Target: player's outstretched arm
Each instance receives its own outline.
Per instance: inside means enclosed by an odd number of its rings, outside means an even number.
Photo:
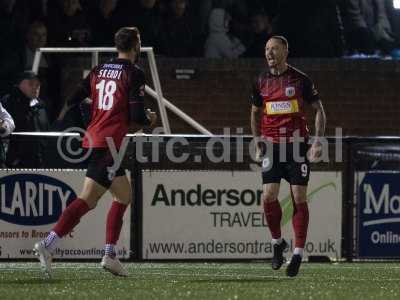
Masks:
[[[315,125],[315,136],[318,137],[323,137],[325,133],[326,121],[326,115],[321,101],[319,100],[313,103],[312,102],[312,107],[316,110]]]
[[[322,155],[322,147],[321,143],[320,138],[324,136],[325,132],[326,122],[326,115],[321,101],[319,100],[312,103],[312,107],[316,110],[315,123],[315,139],[310,150],[309,156],[309,160],[312,162],[314,161]]]
[[[257,161],[261,160],[262,153],[262,149],[259,145],[261,132],[260,131],[260,126],[262,111],[262,107],[257,107],[259,106],[252,105],[251,110],[251,129],[253,137],[255,142],[256,152],[256,159]]]

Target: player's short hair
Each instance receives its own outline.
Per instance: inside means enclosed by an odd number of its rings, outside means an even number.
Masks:
[[[289,47],[288,41],[284,36],[276,35],[274,36],[273,36],[269,39],[275,39],[280,41],[286,48],[287,50]]]
[[[114,39],[115,45],[118,51],[124,52],[128,52],[136,48],[140,38],[140,33],[137,27],[121,27],[115,34]]]

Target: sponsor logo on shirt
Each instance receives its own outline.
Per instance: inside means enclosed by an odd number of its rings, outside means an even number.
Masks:
[[[295,88],[293,87],[286,87],[285,91],[285,95],[288,97],[293,97],[295,94]]]
[[[265,113],[269,115],[290,114],[299,112],[298,102],[297,99],[292,99],[294,100],[266,102],[266,106]]]

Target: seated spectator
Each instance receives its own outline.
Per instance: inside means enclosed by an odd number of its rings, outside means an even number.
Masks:
[[[47,28],[43,22],[39,21],[35,21],[30,24],[26,33],[25,40],[25,52],[26,56],[25,65],[25,69],[31,69],[32,67],[36,49],[46,46],[47,42]],[[42,68],[48,68],[46,57],[44,55],[41,59],[39,67]]]
[[[209,34],[206,41],[205,46],[205,58],[228,58],[230,59],[237,58],[244,53],[246,49],[239,39],[233,36],[228,34],[231,18],[229,14],[226,10],[220,8],[216,8],[211,11],[209,19]]]
[[[97,7],[94,8],[94,14],[92,15],[91,22],[92,44],[94,46],[101,46],[108,47],[115,46],[113,42],[115,33],[122,25],[122,21],[123,17],[119,0],[100,0]]]
[[[41,90],[40,97],[46,99],[46,102],[50,120],[53,121],[55,117],[55,113],[57,105],[56,101],[60,98],[60,73],[54,55],[49,55],[46,53],[42,53],[38,73],[41,78]],[[43,22],[39,21],[35,21],[30,24],[26,34],[25,49],[26,59],[25,70],[32,69],[33,61],[36,49],[47,46],[47,28]]]
[[[49,44],[53,46],[88,46],[90,41],[90,27],[87,21],[79,0],[58,0],[58,9],[49,15],[48,19],[49,37]]]
[[[246,57],[265,57],[265,46],[267,41],[271,36],[272,28],[268,17],[265,13],[261,12],[257,12],[252,15],[251,20],[251,24],[252,34],[251,41],[244,55]]]
[[[339,57],[343,55],[343,36],[341,20],[338,13],[337,0],[326,0],[322,1],[318,0],[299,1],[285,0],[280,0],[277,14],[273,20],[273,35],[282,35],[287,38],[291,47],[291,57]]]
[[[187,0],[170,0],[167,14],[164,20],[164,38],[166,39],[164,53],[165,55],[173,57],[186,57],[193,56],[194,52],[194,45],[195,35],[192,22],[187,10]]]
[[[380,0],[347,0],[344,11],[345,27],[347,34],[347,40],[350,54],[360,53],[369,54],[373,54],[376,50],[380,50],[384,53],[388,53],[395,47],[396,41],[389,22],[384,1]]]
[[[261,0],[247,0],[248,9],[250,14],[250,15],[254,15],[256,13],[263,12],[267,14],[271,21],[276,15],[277,15],[280,3],[283,0],[267,0],[269,1]]]
[[[15,132],[39,132],[48,131],[49,127],[45,103],[39,99],[40,87],[40,81],[36,74],[30,71],[25,71],[20,74],[11,93],[2,97],[0,101],[5,109],[8,111],[14,120],[15,126]],[[11,168],[39,168],[43,166],[44,162],[43,154],[45,149],[45,145],[43,141],[36,139],[18,139],[12,135],[9,145],[6,157],[6,165]]]
[[[34,20],[40,19],[42,20],[45,19],[48,15],[48,3],[56,2],[57,1],[39,0],[34,0],[36,1],[28,0],[23,0],[27,3],[24,4],[29,8],[30,14],[30,18],[29,20],[31,24]]]
[[[163,37],[164,32],[162,30],[162,19],[157,7],[157,0],[140,0],[138,6],[133,9],[133,15],[129,17],[125,23],[129,26],[133,26],[137,27],[140,31],[141,39],[141,43],[143,47],[153,47],[156,53],[161,55],[164,48]]]
[[[207,33],[208,25],[209,18],[212,10],[216,8],[221,8],[231,12],[234,17],[240,19],[245,18],[248,14],[247,5],[246,1],[240,0],[202,0],[198,6],[198,10],[199,18],[198,22],[200,27],[201,33],[205,34]]]
[[[231,16],[230,33],[236,37],[244,44],[249,43],[248,39],[250,33],[248,23],[249,25],[249,20],[248,5],[246,1],[240,0],[224,0],[225,4],[225,9],[229,12]]]
[[[10,92],[14,81],[18,73],[24,70],[24,54],[23,35],[16,25],[13,17],[13,13],[15,5],[15,0],[0,0],[0,67],[0,96]]]
[[[25,0],[8,0],[8,2],[13,2],[15,3],[12,14],[12,17],[16,26],[21,33],[25,32],[30,22],[33,17],[33,13],[31,10],[32,2],[36,2],[35,1]]]

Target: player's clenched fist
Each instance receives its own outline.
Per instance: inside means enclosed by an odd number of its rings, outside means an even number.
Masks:
[[[158,118],[156,112],[154,112],[149,109],[146,110],[146,115],[150,122],[149,126],[152,128],[154,128],[156,124]]]
[[[321,143],[316,141],[316,142],[313,143],[310,149],[307,154],[310,162],[315,162],[321,157],[322,153],[322,145]]]

